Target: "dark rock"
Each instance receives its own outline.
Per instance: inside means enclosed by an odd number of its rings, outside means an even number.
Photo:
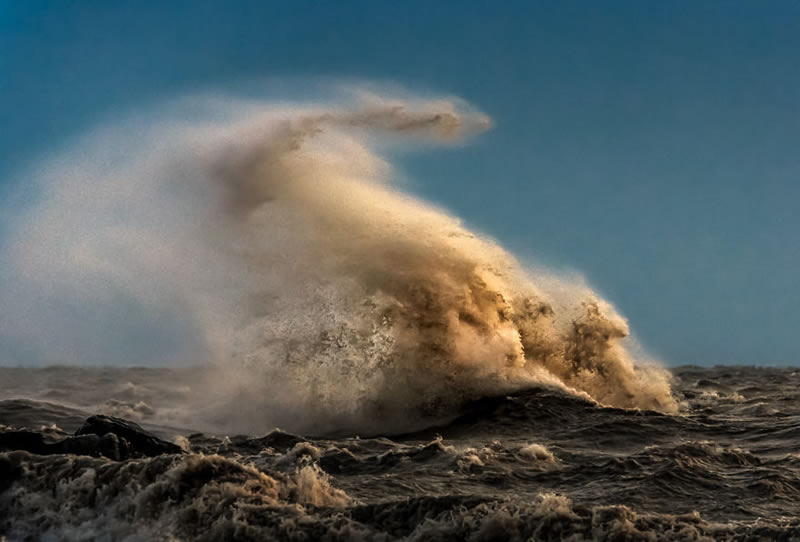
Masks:
[[[113,433],[108,433],[99,439],[98,445],[98,449],[102,455],[111,459],[118,461],[126,459],[130,456],[130,448],[127,440],[119,437]]]
[[[100,438],[95,435],[85,435],[87,436],[69,437],[50,445],[49,444],[47,453],[52,453],[97,456],[103,455],[98,451],[98,445]]]
[[[97,457],[101,456],[118,461],[134,457],[184,453],[179,446],[160,439],[149,433],[133,422],[107,416],[98,415],[89,417],[78,430],[74,436],[54,439],[52,435],[46,435],[42,432],[19,430],[0,432],[0,451],[13,451],[20,450],[39,455],[62,454],[87,455]]]
[[[96,457],[105,455],[99,446],[101,439],[96,435],[90,435],[64,438],[50,443],[42,433],[20,430],[0,433],[0,451],[25,451],[39,455],[64,454],[86,455]]]
[[[0,433],[0,451],[22,450],[37,454],[42,454],[47,453],[48,445],[44,440],[44,436],[40,433],[29,431],[19,430],[17,431],[8,431]]]
[[[120,447],[122,440],[126,441],[129,449],[129,455],[134,456],[141,455],[153,457],[163,454],[174,454],[183,453],[182,449],[175,444],[160,439],[146,431],[137,424],[120,418],[102,415],[97,415],[87,418],[83,425],[75,432],[76,436],[85,435],[95,435],[103,437],[109,434],[115,435],[118,439],[118,443],[114,444],[113,440],[106,440],[102,446],[112,454],[116,453],[112,450],[117,447],[119,457],[125,455]]]

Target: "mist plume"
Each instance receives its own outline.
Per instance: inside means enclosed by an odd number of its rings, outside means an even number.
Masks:
[[[42,197],[18,229],[11,251],[12,277],[25,286],[8,300],[23,321],[0,320],[15,338],[45,357],[70,351],[78,364],[90,346],[113,352],[114,340],[62,330],[42,306],[102,307],[88,312],[100,320],[122,300],[172,323],[183,344],[181,354],[210,362],[220,369],[198,414],[214,426],[261,432],[277,424],[300,430],[403,430],[452,413],[467,400],[545,382],[615,407],[675,410],[665,370],[636,365],[624,342],[629,327],[613,308],[582,283],[527,270],[491,239],[466,229],[458,219],[404,191],[389,163],[382,157],[391,146],[451,145],[491,127],[490,119],[457,99],[390,98],[359,91],[329,103],[294,104],[240,99],[193,99],[101,129],[38,171]]]

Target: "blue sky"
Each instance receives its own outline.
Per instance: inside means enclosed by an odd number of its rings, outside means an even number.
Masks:
[[[800,314],[800,219],[795,211],[800,201],[800,2],[704,1],[654,2],[460,2],[0,2],[0,195],[27,164],[116,113],[201,89],[237,86],[265,78],[299,76],[357,78],[461,96],[493,117],[496,127],[468,147],[404,155],[400,165],[413,182],[413,191],[442,205],[472,225],[498,239],[523,259],[579,270],[629,318],[634,331],[647,348],[667,363],[799,363]]]

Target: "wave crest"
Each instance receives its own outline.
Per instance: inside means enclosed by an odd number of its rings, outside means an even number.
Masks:
[[[447,144],[490,127],[490,119],[456,99],[390,98],[358,91],[345,100],[327,104],[293,105],[237,100],[191,101],[192,120],[185,120],[186,102],[176,109],[183,117],[161,110],[157,121],[137,130],[115,126],[84,142],[94,159],[65,175],[63,160],[45,173],[44,196],[18,241],[17,267],[27,280],[76,293],[120,290],[152,312],[167,311],[201,330],[203,355],[217,361],[220,369],[210,386],[202,412],[213,425],[258,432],[278,424],[297,430],[333,430],[398,431],[429,423],[425,419],[451,415],[464,401],[540,383],[550,383],[616,407],[675,410],[666,371],[636,366],[623,342],[629,327],[613,308],[583,284],[526,270],[492,240],[468,230],[454,217],[400,190],[390,164],[381,156],[387,149],[434,143]]]

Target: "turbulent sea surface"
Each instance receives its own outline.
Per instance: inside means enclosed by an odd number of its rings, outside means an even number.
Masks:
[[[630,336],[629,323],[576,272],[539,268],[521,262],[497,242],[415,194],[392,160],[418,148],[439,147],[455,151],[492,126],[491,118],[463,100],[348,84],[302,102],[254,96],[190,96],[102,124],[64,149],[34,162],[24,181],[36,195],[15,219],[0,258],[9,263],[0,270],[0,355],[5,365],[57,360],[64,366],[40,369],[0,369],[0,540],[800,540],[799,376],[791,370],[660,368]],[[202,359],[206,368],[136,369],[122,366]],[[449,183],[458,183],[455,171],[442,171]]]
[[[0,539],[10,540],[758,540],[800,540],[800,370],[731,367],[674,369],[672,387],[679,409],[674,413],[604,407],[557,387],[533,386],[508,395],[488,396],[465,404],[453,418],[415,433],[296,435],[275,430],[267,434],[240,435],[184,425],[192,413],[185,411],[195,388],[206,379],[205,369],[96,369],[58,367],[41,369],[0,369],[0,428],[4,434],[23,427],[40,433],[51,443],[73,434],[89,415],[100,413],[132,420],[159,437],[179,445],[184,452],[116,460],[61,452],[41,455],[7,449],[0,454]]]

